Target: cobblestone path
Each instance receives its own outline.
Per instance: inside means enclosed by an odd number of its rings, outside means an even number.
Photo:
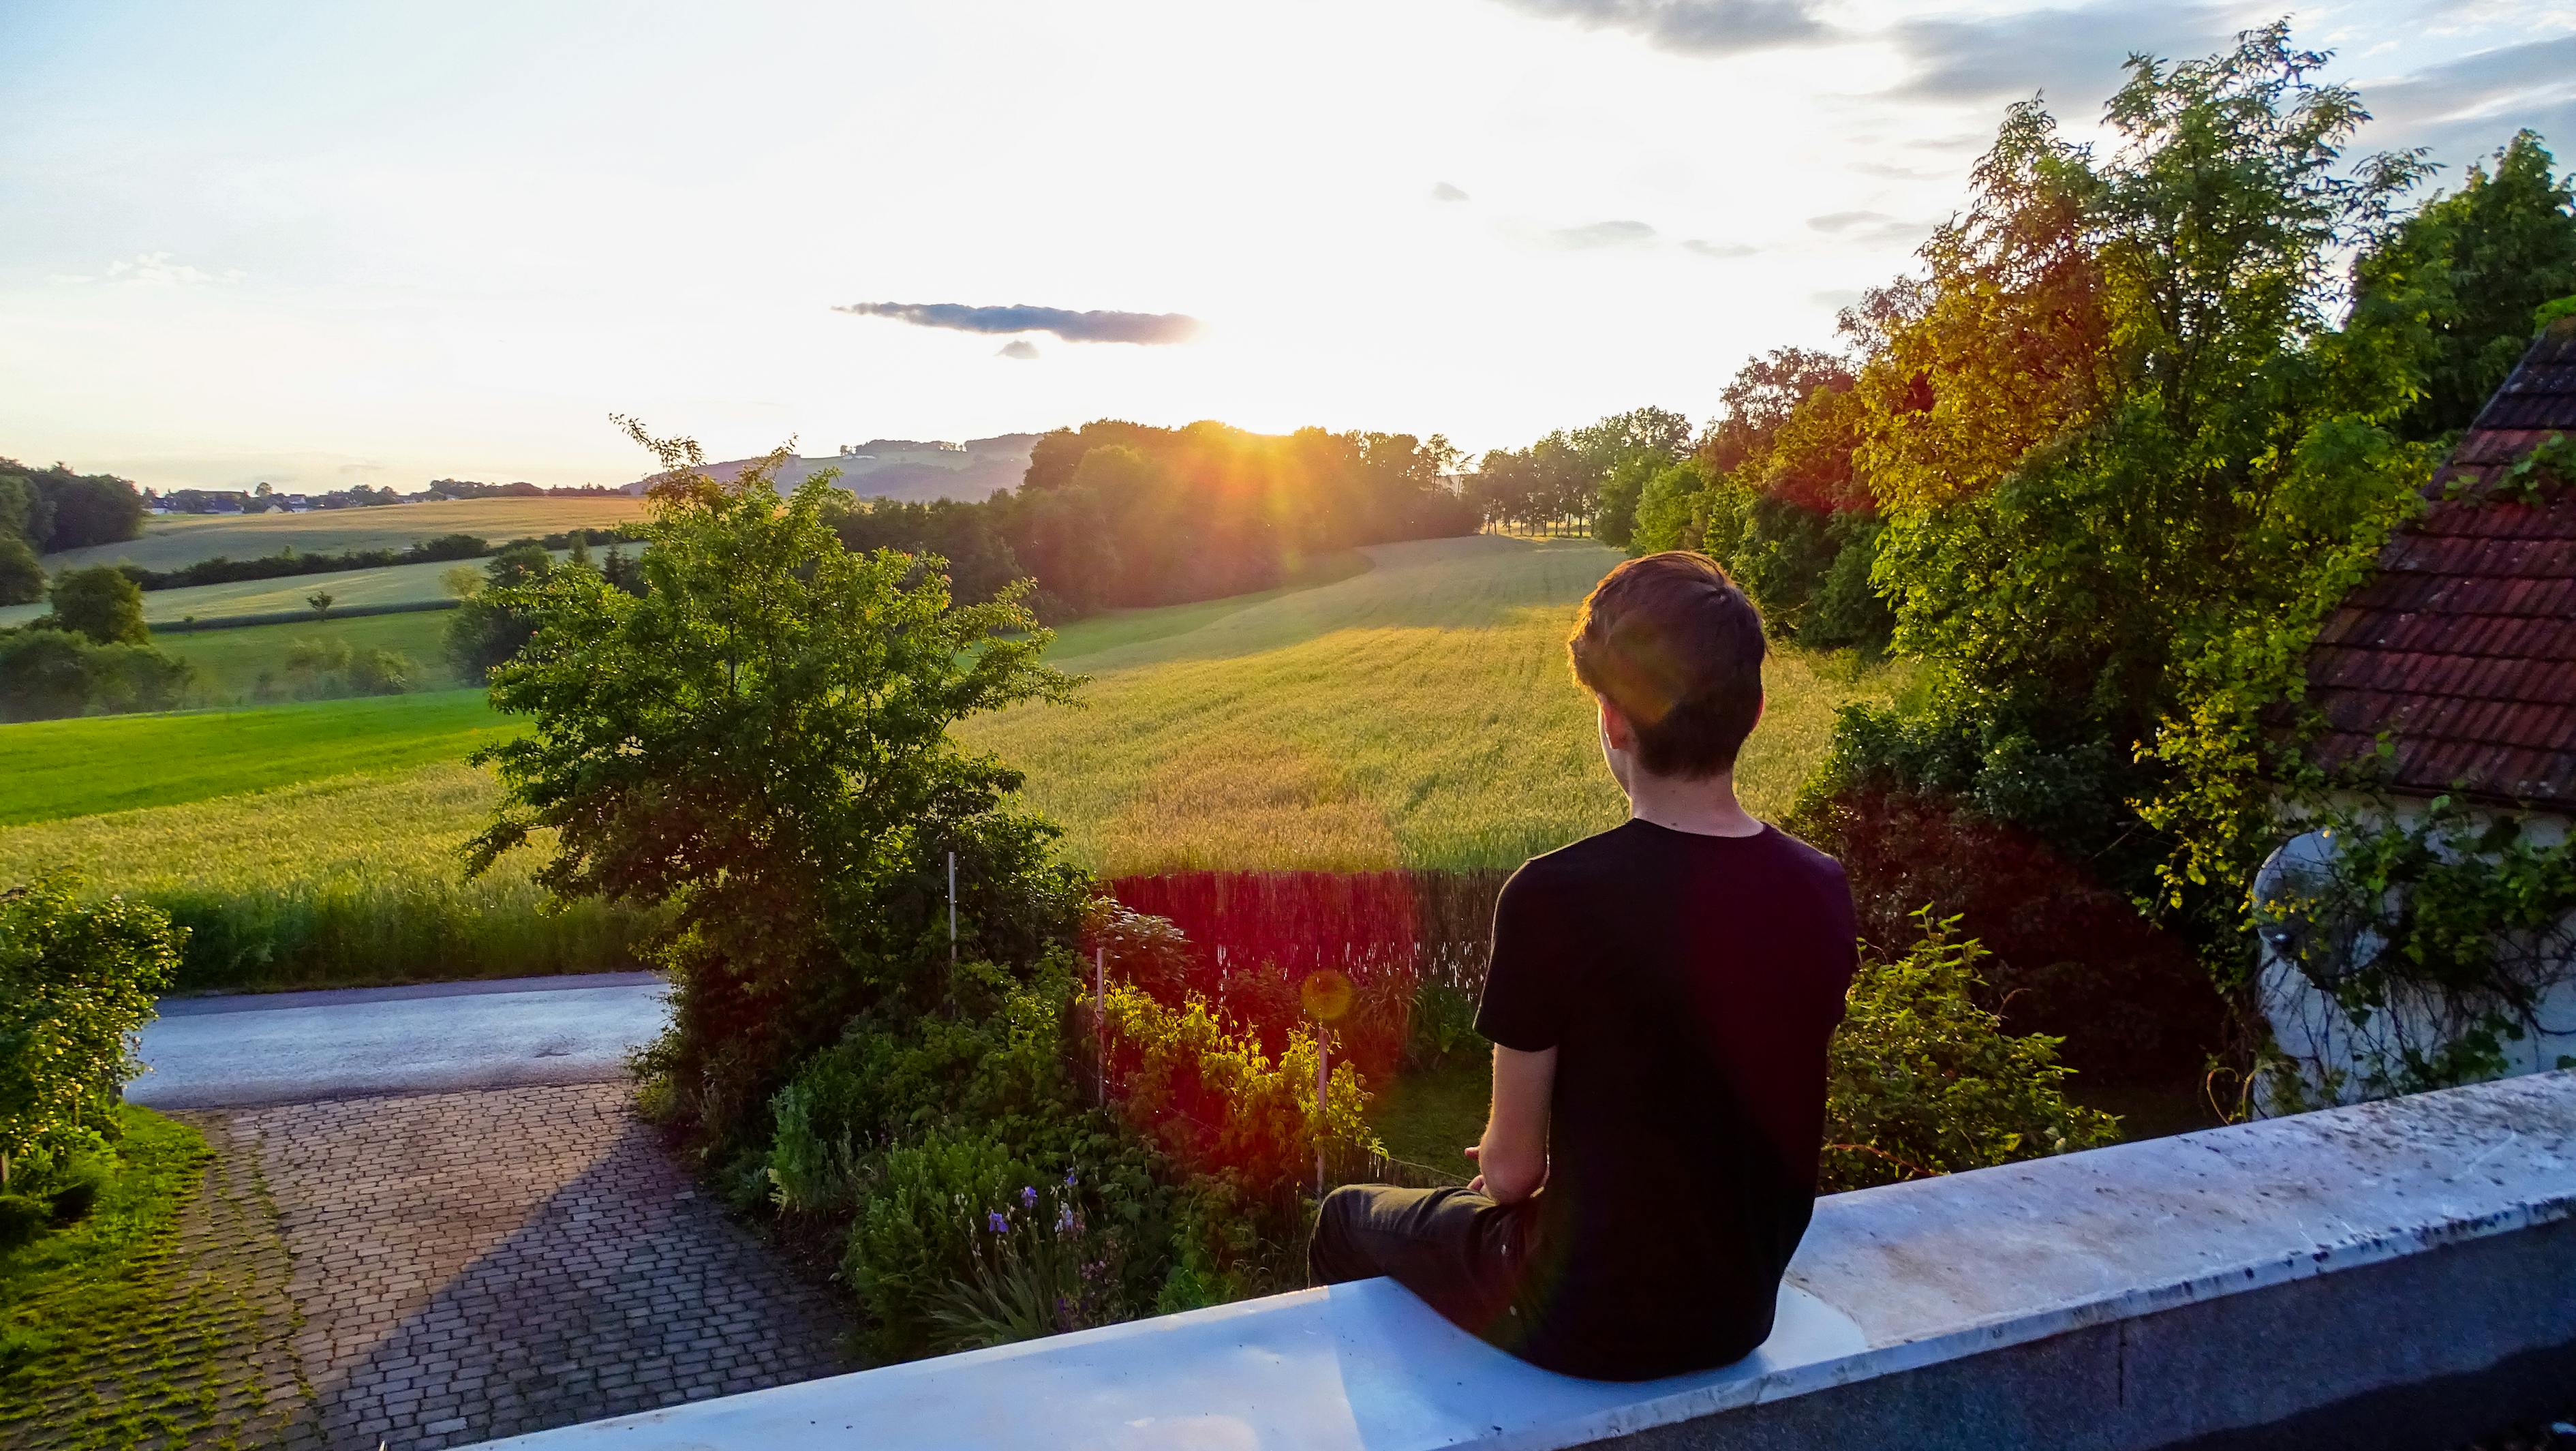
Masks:
[[[233,1135],[255,1142],[293,1269],[289,1293],[302,1318],[293,1345],[311,1398],[314,1445],[422,1451],[835,1373],[843,1321],[829,1299],[791,1274],[691,1186],[629,1110],[623,1084],[593,1084],[343,1100],[227,1114]]]

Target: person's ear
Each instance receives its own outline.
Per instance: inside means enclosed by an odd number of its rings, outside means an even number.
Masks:
[[[1635,748],[1634,726],[1607,697],[1596,695],[1604,738],[1613,749],[1631,753]]]

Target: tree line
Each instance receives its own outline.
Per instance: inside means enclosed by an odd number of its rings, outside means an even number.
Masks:
[[[1309,560],[1352,546],[1469,533],[1478,524],[1475,509],[1448,480],[1459,456],[1442,437],[1312,429],[1267,436],[1209,421],[1172,429],[1104,419],[1041,436],[1020,486],[979,502],[859,500],[842,493],[829,500],[831,525],[847,547],[934,554],[945,560],[955,596],[968,603],[992,600],[1015,579],[1032,579],[1038,616],[1056,621],[1105,609],[1166,604],[1261,590],[1284,582]]]
[[[128,481],[109,475],[78,475],[59,463],[41,470],[0,457],[0,604],[25,604],[44,598],[45,578],[37,557],[45,553],[133,539],[140,533],[144,510],[142,497]]]

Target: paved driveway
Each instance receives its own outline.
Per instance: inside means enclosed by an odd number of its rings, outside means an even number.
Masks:
[[[236,1107],[382,1094],[617,1080],[627,1051],[650,1040],[668,1019],[664,983],[653,973],[620,973],[386,988],[167,999],[142,1035],[141,1054],[150,1070],[127,1087],[129,1101],[164,1109]]]

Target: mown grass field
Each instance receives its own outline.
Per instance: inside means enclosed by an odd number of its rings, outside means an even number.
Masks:
[[[203,698],[216,704],[251,701],[263,674],[282,682],[289,648],[303,640],[343,641],[354,650],[383,649],[406,655],[421,666],[421,686],[450,686],[455,683],[444,653],[444,630],[451,616],[447,611],[427,611],[157,635],[156,642],[165,652],[194,664],[199,673],[197,687]]]
[[[605,528],[642,519],[649,507],[643,498],[613,497],[460,500],[288,514],[159,516],[147,519],[142,536],[135,540],[65,551],[43,557],[48,574],[62,567],[124,561],[164,571],[221,555],[239,559],[270,555],[288,547],[305,554],[381,548],[399,549],[422,540],[453,533],[476,534],[498,544],[520,537],[540,537],[578,527]]]
[[[147,623],[164,624],[191,618],[208,619],[310,610],[307,599],[317,591],[329,591],[336,607],[420,602],[448,598],[441,576],[461,562],[432,562],[148,591],[142,597]],[[48,612],[49,606],[38,603],[0,608],[0,626],[20,624]],[[463,561],[463,567],[480,568],[480,561]],[[555,551],[555,558],[565,558],[569,551]]]
[[[1591,701],[1571,682],[1562,646],[1580,598],[1620,556],[1597,543],[1480,537],[1372,547],[1367,574],[1205,612],[1187,631],[1120,638],[1067,631],[1054,654],[1059,665],[1092,677],[1078,710],[1028,706],[968,724],[963,733],[1026,771],[1029,804],[1066,826],[1068,850],[1085,865],[1111,875],[1191,868],[1350,870],[1508,865],[1621,820],[1625,805],[1599,758]],[[1834,712],[1846,701],[1891,695],[1901,676],[1781,649],[1765,671],[1770,705],[1739,766],[1739,789],[1757,814],[1781,813],[1824,748]]]
[[[478,688],[241,709],[80,718],[0,726],[0,756],[10,768],[0,775],[0,826],[227,797],[353,772],[382,775],[434,763],[456,763],[475,747],[518,730],[518,723],[492,713]],[[224,808],[255,820],[267,807],[254,795]],[[9,856],[9,838],[0,834],[0,859]]]

